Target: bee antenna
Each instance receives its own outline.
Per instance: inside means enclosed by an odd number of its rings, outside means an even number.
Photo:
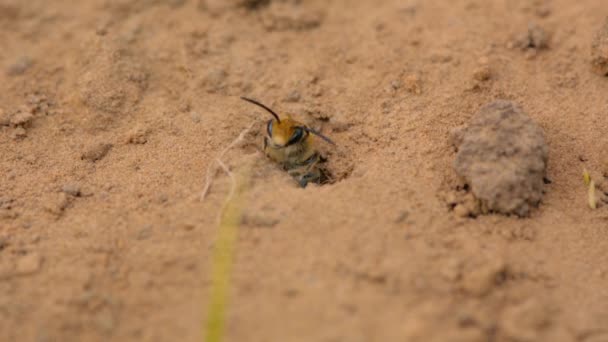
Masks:
[[[305,130],[310,133],[314,134],[327,142],[333,145],[335,145],[335,143],[330,139],[321,133],[313,129],[308,127],[304,127]]]
[[[279,117],[273,110],[261,103],[252,99],[251,99],[244,97],[240,97],[241,99],[254,104],[264,109],[274,116],[277,122],[280,124],[280,119]]]

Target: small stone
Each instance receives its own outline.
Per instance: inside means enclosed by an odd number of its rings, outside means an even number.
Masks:
[[[528,30],[518,39],[515,45],[519,46],[521,49],[525,49],[540,50],[548,48],[549,36],[544,29],[534,23],[530,23],[528,26]]]
[[[98,143],[89,147],[85,151],[81,156],[81,160],[86,160],[90,162],[95,162],[105,157],[112,147],[114,145],[107,143]]]
[[[196,112],[191,112],[190,115],[191,120],[195,123],[199,123],[201,121],[201,117],[200,113]]]
[[[77,197],[81,196],[82,195],[81,191],[81,187],[76,183],[67,183],[63,185],[62,190],[65,193],[72,196]]]
[[[24,256],[20,258],[17,262],[15,269],[15,274],[20,276],[24,276],[33,274],[39,271],[41,267],[43,260],[41,256],[35,253],[31,253]]]
[[[421,81],[419,77],[413,74],[408,76],[405,79],[405,89],[411,93],[417,94],[418,95],[422,93]]]
[[[391,81],[390,85],[393,90],[398,90],[402,85],[400,81],[398,80],[395,80]]]
[[[14,63],[9,66],[6,72],[7,76],[16,76],[24,74],[33,64],[33,62],[31,58],[26,56],[22,56],[17,59]]]
[[[301,95],[300,94],[297,90],[294,90],[290,92],[285,99],[286,102],[297,102],[301,99]]]
[[[488,81],[491,77],[491,70],[489,66],[487,65],[481,65],[474,70],[473,74],[473,78],[477,81],[483,82],[484,81]]]

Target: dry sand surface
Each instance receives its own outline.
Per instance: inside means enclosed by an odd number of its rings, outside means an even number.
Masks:
[[[206,170],[221,150],[253,123],[252,132],[223,158],[233,171],[252,166],[237,245],[226,331],[226,341],[559,341],[608,342],[608,206],[600,199],[596,210],[590,209],[581,173],[586,167],[600,190],[608,187],[608,79],[605,75],[608,37],[600,37],[608,9],[606,0],[384,0],[247,1],[243,0],[0,0],[0,341],[201,341],[209,299],[210,265],[220,211],[230,187],[230,179],[218,171],[206,199],[200,201]],[[483,105],[498,99],[514,101],[542,129],[548,148],[548,165],[541,204],[522,217],[452,210],[450,196],[472,196],[454,171],[455,150],[450,139],[452,130],[468,123]],[[336,147],[319,143],[336,182],[302,189],[260,152],[268,114],[238,98],[248,95],[321,131],[336,141]]]

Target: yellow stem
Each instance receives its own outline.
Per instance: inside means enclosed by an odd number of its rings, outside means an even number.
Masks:
[[[235,187],[228,197],[226,204],[222,211],[213,255],[212,264],[210,303],[206,326],[205,342],[219,342],[223,340],[230,285],[231,274],[233,265],[235,247],[238,234],[238,228],[241,221],[242,213],[243,195],[246,189],[249,173],[247,167],[240,175],[233,186]]]

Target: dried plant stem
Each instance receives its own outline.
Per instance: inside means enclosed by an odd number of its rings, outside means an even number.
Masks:
[[[226,313],[228,306],[230,283],[239,225],[241,221],[244,198],[244,193],[248,185],[249,173],[249,166],[244,167],[239,174],[238,179],[229,171],[224,163],[218,159],[219,166],[230,176],[233,183],[225,205],[220,216],[220,220],[215,243],[212,262],[211,287],[208,316],[203,328],[206,342],[219,342],[223,339],[226,322]]]
[[[243,140],[246,135],[251,129],[255,123],[253,123],[242,131],[237,138],[233,141],[225,148],[221,152],[217,158],[208,166],[206,174],[206,181],[200,196],[200,200],[203,201],[206,197],[209,191],[213,181],[213,176],[216,171],[218,166],[230,177],[232,182],[231,193],[234,192],[235,182],[234,178],[232,174],[229,169],[222,160],[222,159],[227,152]]]

